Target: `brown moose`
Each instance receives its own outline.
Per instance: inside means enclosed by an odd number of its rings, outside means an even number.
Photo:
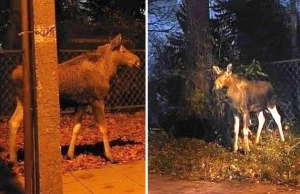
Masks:
[[[218,90],[222,88],[226,88],[227,90],[228,103],[233,110],[234,122],[234,135],[233,150],[235,153],[238,149],[238,138],[240,122],[241,115],[243,119],[244,150],[246,155],[250,151],[248,139],[249,128],[248,128],[250,116],[250,112],[256,113],[258,118],[259,123],[255,141],[256,144],[259,143],[260,134],[264,124],[265,120],[263,111],[267,109],[269,110],[277,125],[279,130],[281,140],[285,141],[282,129],[281,118],[277,110],[275,102],[275,95],[274,90],[272,86],[269,82],[265,81],[252,81],[240,78],[240,77],[232,72],[232,64],[229,64],[225,71],[216,66],[213,66],[213,71],[218,75],[214,83],[214,89]]]
[[[104,148],[106,157],[110,160],[113,160],[107,132],[107,124],[104,115],[104,96],[108,93],[110,85],[109,84],[110,79],[116,74],[119,65],[124,65],[130,67],[140,67],[140,59],[134,54],[126,49],[121,43],[122,40],[121,33],[108,44],[99,47],[95,50],[89,53],[83,54],[70,60],[58,65],[59,79],[59,92],[61,105],[67,104],[71,104],[75,105],[75,113],[73,121],[73,132],[71,142],[67,154],[71,159],[74,158],[74,150],[78,133],[81,127],[81,120],[86,106],[91,105],[100,130],[103,135]],[[9,122],[10,161],[17,162],[16,147],[16,137],[17,131],[23,119],[23,104],[22,99],[23,93],[22,66],[18,66],[12,73],[12,80],[17,92],[17,106]]]

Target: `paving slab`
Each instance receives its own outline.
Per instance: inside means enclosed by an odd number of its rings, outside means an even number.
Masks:
[[[142,186],[130,180],[123,180],[121,181],[116,183],[112,183],[104,184],[88,188],[90,189],[93,194],[144,194],[145,192],[145,187]]]
[[[66,193],[77,193],[77,191],[85,191],[86,189],[87,188],[78,181],[76,182],[75,182],[63,184],[63,192]],[[88,189],[87,191],[89,191]]]
[[[140,172],[135,172],[123,174],[127,177],[135,182],[141,186],[144,186],[145,187],[146,178],[145,175],[145,171],[138,171]]]
[[[64,174],[62,178],[63,182],[63,184],[74,183],[72,182],[77,182],[77,179],[69,172],[65,174]]]
[[[109,166],[114,169],[118,171],[119,172],[124,174],[125,173],[139,172],[141,171],[145,172],[145,162],[138,161],[134,161],[136,162],[133,162],[125,164],[110,164]]]
[[[123,180],[127,179],[127,177],[120,173],[109,167],[105,167],[98,169],[94,169],[75,171],[71,172],[72,175],[80,182],[84,185],[88,187],[95,186],[103,184],[113,183],[117,183]]]
[[[104,166],[100,168],[94,169],[90,169],[74,171],[69,172],[63,175],[63,194],[96,194],[100,193],[105,194],[145,194],[145,160],[123,164],[112,164]]]

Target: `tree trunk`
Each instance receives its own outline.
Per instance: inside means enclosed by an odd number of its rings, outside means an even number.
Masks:
[[[211,48],[208,42],[208,38],[209,4],[209,0],[186,0],[187,9],[188,35],[187,34],[188,42],[188,46],[187,55],[188,60],[189,67],[188,65],[187,79],[185,87],[185,100],[189,99],[193,96],[196,91],[204,94],[204,96],[207,96],[209,91],[209,87],[207,79],[207,69],[210,63],[211,57]]]

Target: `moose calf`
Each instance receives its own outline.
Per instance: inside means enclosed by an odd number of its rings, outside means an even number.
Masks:
[[[104,96],[109,92],[109,81],[117,73],[118,66],[123,65],[130,67],[140,67],[140,59],[134,54],[125,48],[121,43],[122,40],[121,33],[108,44],[98,47],[95,51],[81,55],[58,65],[59,81],[59,92],[61,104],[71,104],[75,105],[75,115],[73,121],[73,132],[71,142],[67,154],[71,159],[74,158],[74,149],[78,133],[81,127],[81,120],[86,106],[91,105],[101,132],[103,136],[104,147],[106,156],[109,160],[113,160],[109,143],[107,131],[107,124],[104,115]],[[10,160],[13,162],[17,162],[16,148],[16,137],[17,131],[23,119],[23,85],[22,66],[18,66],[12,73],[12,80],[17,93],[17,106],[9,122],[10,155]]]
[[[252,81],[240,78],[240,77],[232,72],[232,64],[229,64],[225,71],[216,66],[213,66],[213,71],[218,75],[214,83],[214,89],[218,90],[226,87],[227,91],[228,103],[233,110],[234,120],[234,139],[233,150],[235,153],[238,149],[238,138],[240,122],[241,115],[243,119],[244,150],[246,155],[250,151],[248,139],[249,128],[248,128],[250,116],[250,112],[256,113],[258,118],[259,123],[255,141],[255,143],[259,143],[260,134],[264,124],[265,120],[264,116],[263,111],[267,109],[269,110],[276,123],[278,127],[281,139],[283,141],[285,140],[282,129],[281,118],[277,110],[275,102],[275,95],[274,90],[270,83],[265,81]]]

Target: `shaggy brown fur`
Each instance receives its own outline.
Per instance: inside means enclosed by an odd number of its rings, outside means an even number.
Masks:
[[[252,81],[241,78],[235,74],[232,73],[232,66],[233,65],[229,64],[226,71],[222,70],[218,66],[213,66],[214,72],[218,75],[216,81],[215,79],[214,88],[217,90],[223,88],[227,88],[227,95],[229,104],[233,110],[234,116],[234,135],[235,133],[233,150],[235,153],[238,149],[238,138],[240,117],[244,118],[243,119],[243,127],[244,141],[245,153],[249,152],[248,134],[249,130],[248,128],[250,117],[250,113],[252,112],[256,113],[259,121],[259,125],[258,128],[255,142],[259,144],[259,137],[265,121],[263,111],[267,109],[270,111],[278,126],[282,142],[284,138],[282,130],[281,119],[276,107],[274,98],[275,94],[274,90],[272,86],[269,82],[263,81]]]
[[[99,125],[99,129],[103,134],[104,144],[106,155],[109,159],[112,159],[107,135],[106,122],[104,116],[104,106],[103,97],[109,92],[109,81],[117,73],[118,66],[123,65],[130,67],[140,67],[140,60],[137,56],[126,49],[121,43],[121,35],[118,35],[111,43],[98,47],[95,51],[81,55],[63,63],[63,64],[58,65],[59,79],[59,90],[61,105],[68,104],[76,104],[76,111],[74,119],[74,124],[72,140],[69,148],[68,155],[70,158],[74,158],[74,148],[78,132],[81,126],[81,119],[86,105],[91,105]],[[22,103],[23,89],[22,66],[18,66],[12,73],[12,79],[18,95],[17,98],[17,107],[9,122],[10,132],[10,157],[11,161],[16,162],[16,153],[15,140],[16,132],[20,125],[23,115],[23,107]]]

